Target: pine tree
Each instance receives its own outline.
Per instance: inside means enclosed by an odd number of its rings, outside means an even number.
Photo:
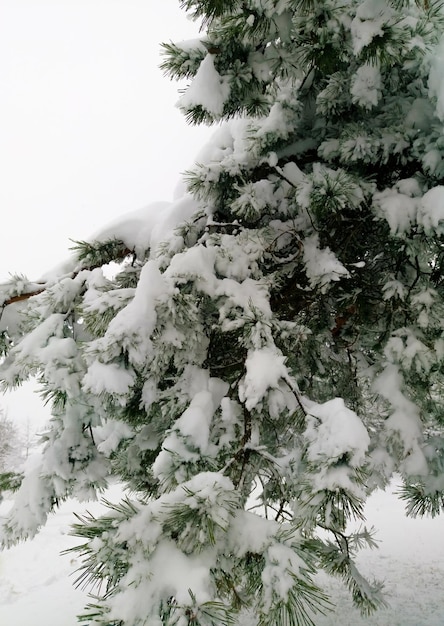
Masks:
[[[17,488],[20,484],[21,476],[17,471],[23,460],[23,447],[19,431],[12,420],[7,416],[6,412],[0,409],[0,501],[2,498],[2,492],[8,490]]]
[[[128,487],[128,497],[97,518],[85,513],[72,531],[84,541],[77,549],[84,559],[78,583],[91,585],[93,599],[82,621],[109,626],[211,626],[220,625],[297,626],[316,623],[316,612],[328,610],[330,601],[314,579],[320,569],[344,580],[357,606],[367,614],[384,602],[380,583],[364,580],[353,557],[363,545],[375,545],[371,529],[350,530],[349,521],[364,521],[363,506],[372,489],[386,486],[396,471],[404,480],[403,494],[409,515],[438,514],[444,505],[443,373],[444,91],[439,69],[444,12],[439,2],[398,0],[188,0],[181,3],[204,26],[200,40],[164,46],[163,70],[173,78],[189,80],[179,104],[190,123],[222,123],[200,160],[187,175],[188,194],[170,206],[153,206],[107,229],[93,241],[76,243],[72,260],[59,272],[36,284],[18,276],[2,289],[4,308],[13,309],[20,301],[19,322],[3,330],[1,378],[10,388],[35,375],[53,411],[40,466],[25,477],[2,536],[5,546],[35,533],[58,502],[71,495],[83,500],[96,496],[115,475]],[[106,269],[112,260],[120,265],[112,276]]]

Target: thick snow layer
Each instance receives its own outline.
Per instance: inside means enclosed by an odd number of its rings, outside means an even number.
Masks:
[[[289,376],[285,364],[285,357],[275,348],[263,348],[250,351],[246,360],[246,374],[244,379],[239,388],[239,394],[241,401],[245,401],[245,405],[248,411],[255,408],[263,399],[269,390],[278,388],[280,380]]]
[[[333,462],[338,460],[345,455],[349,455],[349,462],[351,466],[358,466],[363,463],[370,441],[366,428],[356,414],[345,406],[344,401],[340,398],[336,398],[321,404],[311,407],[305,437],[309,441],[308,456],[309,460],[315,462],[320,461]]]
[[[230,86],[226,77],[222,77],[217,71],[214,64],[214,55],[207,54],[193,80],[185,93],[179,101],[178,106],[182,109],[190,109],[196,106],[200,106],[205,110],[216,118],[220,117],[223,113],[224,105],[230,94]]]
[[[362,106],[367,109],[371,109],[372,107],[377,105],[381,92],[382,85],[380,72],[378,67],[367,63],[360,67],[355,74],[352,80],[351,91],[352,101]]]
[[[189,219],[197,209],[196,201],[189,195],[185,194],[172,203],[166,202],[155,202],[143,208],[126,214],[105,226],[106,227],[89,237],[88,241],[105,241],[111,239],[117,239],[123,241],[127,247],[142,256],[150,249],[153,257],[159,244],[171,236],[177,225]]]
[[[444,60],[444,38],[443,36],[434,53],[429,76],[429,95],[436,98],[436,113],[440,120],[444,120],[444,76],[442,71]]]
[[[426,232],[432,232],[438,229],[440,223],[444,221],[444,186],[436,186],[425,193],[421,200],[418,217],[418,223],[422,224]]]
[[[105,225],[101,230],[93,233],[86,240],[90,242],[103,242],[115,239],[121,241],[131,250],[142,257],[149,252],[151,257],[156,257],[159,244],[166,240],[171,238],[176,227],[190,218],[198,208],[195,200],[188,194],[182,182],[178,187],[174,202],[158,201],[137,210],[128,212]],[[79,262],[73,254],[40,277],[38,282],[28,285],[23,291],[42,289],[42,285],[49,285],[59,280],[61,276],[69,275],[78,270]],[[1,295],[6,298],[9,294],[3,290]]]
[[[214,403],[212,394],[208,391],[200,391],[192,400],[189,406],[178,420],[176,421],[175,426],[184,437],[188,437],[190,442],[204,453],[207,451],[210,433],[210,425],[216,407]]]
[[[353,20],[351,26],[354,54],[359,55],[363,48],[370,44],[375,37],[384,36],[383,26],[390,22],[393,12],[388,6],[385,0],[364,0],[359,6],[356,12],[356,16]]]
[[[145,360],[150,358],[152,351],[151,335],[156,325],[157,317],[155,306],[157,301],[167,293],[167,287],[161,275],[156,261],[150,260],[143,266],[135,292],[134,297],[111,321],[104,337],[99,339],[90,348],[93,355],[97,347],[106,349],[112,345],[121,345],[127,351],[130,362],[140,366]],[[96,393],[101,393],[94,388],[95,376],[104,379],[99,369],[92,374],[88,374],[87,388]],[[120,394],[126,392],[119,390],[119,382],[114,380],[116,387],[115,393]],[[113,393],[112,385],[102,389]]]
[[[328,247],[321,249],[319,246],[319,238],[317,232],[304,240],[304,250],[303,257],[306,269],[307,276],[310,282],[311,287],[320,287],[321,292],[325,292],[330,282],[339,280],[342,278],[347,278],[351,275]]]
[[[406,193],[401,193],[396,189],[386,189],[381,192],[375,193],[373,199],[374,206],[377,214],[386,219],[393,235],[401,235],[409,231],[412,225],[416,222],[418,205],[418,199]]]
[[[337,605],[335,612],[326,616],[318,616],[315,621],[317,626],[426,626],[443,626],[444,596],[441,584],[444,576],[444,519],[440,517],[433,519],[408,519],[404,517],[402,503],[393,496],[397,486],[393,485],[389,490],[376,492],[370,499],[366,508],[368,525],[375,525],[379,530],[377,538],[380,542],[380,550],[364,550],[357,561],[363,573],[385,581],[385,592],[389,607],[368,618],[362,618],[357,610],[353,608],[347,593],[339,582],[321,573],[318,577],[319,583],[326,586]],[[79,564],[74,555],[61,556],[59,552],[81,541],[67,534],[70,524],[75,522],[73,511],[81,512],[82,506],[70,500],[62,505],[57,514],[51,516],[47,525],[32,542],[20,544],[0,554],[0,624],[11,626],[76,626],[76,615],[82,614],[84,605],[89,601],[86,592],[74,589],[72,572]],[[122,493],[116,485],[105,496],[115,502]],[[93,513],[98,514],[101,506],[95,502],[87,507]],[[11,503],[5,501],[0,507],[0,515],[5,513]],[[253,626],[246,621],[241,626]]]
[[[132,370],[128,370],[114,363],[105,364],[95,360],[89,367],[88,371],[83,380],[83,385],[86,390],[99,395],[104,391],[118,395],[124,395],[134,383],[135,378],[135,374]]]

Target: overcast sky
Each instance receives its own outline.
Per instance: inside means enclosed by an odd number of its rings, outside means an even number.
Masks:
[[[0,0],[0,281],[7,280],[9,273],[23,273],[34,280],[68,256],[69,239],[84,239],[117,216],[160,199],[171,200],[180,173],[192,165],[194,157],[210,134],[209,128],[189,127],[175,106],[178,86],[162,75],[159,43],[193,38],[198,35],[198,25],[189,21],[181,9],[179,0]],[[11,416],[40,422],[41,408],[27,400],[33,393],[27,390],[19,403],[4,399]]]
[[[160,42],[197,37],[198,25],[189,21],[180,7],[180,0],[4,0],[0,0],[0,208],[0,280],[7,278],[8,272],[23,272],[30,278],[36,278],[64,258],[70,239],[86,238],[116,216],[159,199],[171,199],[180,172],[189,167],[209,130],[189,126],[175,107],[178,86],[163,75],[160,69]]]

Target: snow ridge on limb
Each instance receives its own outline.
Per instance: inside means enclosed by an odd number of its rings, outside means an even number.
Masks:
[[[402,473],[410,513],[436,513],[442,509],[442,385],[443,337],[441,113],[436,73],[428,86],[433,54],[444,28],[440,5],[367,0],[348,3],[323,2],[191,0],[184,5],[207,24],[206,38],[199,43],[166,46],[165,71],[192,81],[179,104],[192,122],[225,120],[186,178],[189,194],[161,211],[129,216],[77,250],[74,273],[55,278],[22,310],[23,326],[11,336],[0,374],[9,387],[37,374],[54,410],[40,466],[26,478],[14,513],[5,526],[6,543],[35,531],[51,508],[69,492],[87,498],[113,474],[126,482],[134,497],[109,507],[103,518],[83,517],[74,532],[87,541],[79,549],[85,560],[80,580],[98,586],[98,597],[83,620],[90,624],[210,626],[242,623],[249,615],[256,626],[309,625],[329,604],[313,578],[319,568],[343,579],[359,609],[366,615],[383,603],[380,585],[363,579],[354,560],[361,545],[375,546],[370,530],[349,531],[349,521],[363,521],[364,501],[373,488],[386,485],[395,470]],[[111,278],[104,271],[118,250],[126,255]],[[38,498],[26,511],[27,483]]]
[[[34,283],[23,276],[13,276],[10,281],[0,286],[0,305],[2,309],[12,304],[18,303],[42,292],[53,283],[66,276],[73,278],[84,269],[91,270],[111,262],[120,262],[132,255],[142,258],[150,254],[156,257],[156,249],[161,242],[170,237],[177,225],[186,220],[195,212],[196,207],[191,197],[185,196],[174,203],[164,202],[153,203],[139,210],[130,212],[110,223],[85,241],[74,242],[72,257],[54,268]]]

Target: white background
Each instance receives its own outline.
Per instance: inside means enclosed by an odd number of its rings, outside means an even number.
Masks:
[[[160,42],[177,41],[198,36],[198,24],[188,21],[177,0],[0,0],[0,281],[8,278],[8,273],[23,273],[33,280],[65,258],[71,239],[84,239],[115,217],[156,200],[171,200],[180,172],[190,167],[209,130],[188,126],[175,105],[178,98],[178,85],[164,76],[160,68]]]

